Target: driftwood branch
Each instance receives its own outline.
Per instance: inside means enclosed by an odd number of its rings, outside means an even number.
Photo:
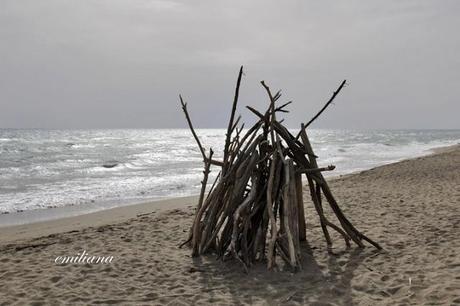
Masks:
[[[192,133],[196,141],[200,151],[203,157],[203,160],[206,160],[206,154],[204,149],[195,131],[191,120],[187,109],[187,103],[184,102],[182,97],[180,94],[179,96],[183,111],[186,117],[187,122]]]
[[[224,164],[222,168],[223,175],[225,175],[227,170],[228,158],[230,142],[231,142],[231,137],[234,126],[234,118],[237,106],[239,95],[239,91],[242,77],[243,73],[243,66],[241,66],[239,71],[235,92],[230,118],[228,125],[225,144],[224,149],[224,160],[223,162]]]
[[[225,164],[221,161],[219,161],[212,159],[206,158],[206,162],[207,161],[212,165],[219,166],[221,167]]]
[[[327,171],[332,171],[336,168],[334,165],[330,165],[326,167],[316,168],[312,168],[308,169],[304,168],[298,169],[297,172],[302,173],[308,174]]]
[[[343,80],[343,81],[337,89],[333,94],[332,96],[319,112],[309,121],[305,124],[303,129],[305,129],[318,118],[333,101],[338,94],[342,89],[346,83],[346,80]],[[297,134],[296,139],[296,140],[299,139],[300,135],[302,130]]]

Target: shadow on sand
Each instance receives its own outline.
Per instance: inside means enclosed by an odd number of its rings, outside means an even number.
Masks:
[[[208,258],[194,258],[194,266],[199,275],[198,280],[202,292],[209,294],[206,302],[213,303],[217,296],[228,295],[234,305],[247,304],[262,304],[266,305],[293,304],[324,305],[333,305],[337,304],[354,305],[351,284],[355,271],[363,262],[367,258],[376,252],[370,249],[351,249],[335,253],[328,253],[324,250],[319,250],[315,256],[313,249],[305,242],[302,248],[302,270],[294,273],[280,263],[278,271],[267,271],[264,263],[258,263],[251,267],[248,274],[245,274],[243,269],[237,261],[231,260],[222,263],[222,261]],[[319,255],[319,261],[314,257]]]

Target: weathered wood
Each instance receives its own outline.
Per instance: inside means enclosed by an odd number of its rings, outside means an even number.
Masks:
[[[246,271],[257,261],[267,260],[267,269],[274,269],[277,264],[277,256],[295,271],[301,268],[301,242],[306,241],[307,236],[303,196],[302,175],[306,176],[311,199],[318,215],[321,227],[329,249],[333,244],[328,228],[340,234],[349,248],[351,240],[362,248],[365,240],[379,249],[380,246],[357,230],[344,215],[321,172],[334,170],[336,166],[319,167],[312,147],[306,132],[307,126],[321,115],[337,94],[345,83],[341,85],[330,100],[316,116],[306,124],[302,124],[299,134],[295,138],[282,123],[284,119],[277,120],[277,114],[287,113],[286,108],[291,102],[275,106],[281,95],[280,90],[273,95],[265,82],[261,82],[269,98],[269,108],[263,113],[251,107],[247,107],[258,119],[253,126],[243,133],[244,123],[240,125],[241,117],[235,119],[242,73],[242,67],[239,74],[225,141],[223,159],[217,160],[213,159],[213,151],[206,157],[206,152],[194,130],[186,105],[180,95],[180,100],[190,129],[203,157],[204,171],[200,194],[194,219],[186,243],[190,242],[193,257],[213,251],[223,260],[233,258],[239,261]],[[220,166],[220,172],[206,195],[208,176],[211,166]],[[323,196],[339,222],[338,226],[327,219],[323,209]]]
[[[284,230],[286,234],[288,247],[289,262],[292,268],[298,268],[296,253],[297,254],[295,247],[295,231],[293,221],[297,222],[292,215],[292,209],[291,207],[293,202],[292,197],[291,191],[290,184],[292,166],[292,160],[283,160],[285,174],[284,178],[285,178],[283,189],[283,210]]]
[[[322,206],[320,202],[319,198],[315,190],[313,190],[314,196],[312,194],[312,199],[316,199],[318,206],[319,211],[318,214],[323,216],[322,226],[326,226],[328,224],[337,231],[343,235],[348,247],[349,245],[349,239],[353,240],[359,247],[364,247],[364,244],[360,241],[363,239],[374,245],[377,249],[381,249],[380,245],[358,231],[345,216],[338,205],[320,171],[316,175],[320,178],[318,181],[320,188],[323,192],[329,204],[340,223],[344,231],[341,230],[326,219],[322,211]],[[302,138],[303,142],[307,149],[313,156],[314,154],[310,142],[306,133],[303,124],[300,134]],[[316,158],[311,157],[310,160],[313,166],[317,168]],[[330,237],[327,245],[331,245]],[[344,236],[345,231],[348,235]]]
[[[243,214],[247,214],[248,206],[254,202],[256,198],[257,194],[257,188],[258,180],[257,176],[254,176],[253,179],[254,188],[252,188],[249,194],[246,198],[237,208],[234,214],[233,223],[234,221],[230,247],[230,249],[233,254],[235,258],[239,259],[245,267],[247,272],[247,260],[242,260],[239,255],[236,244],[239,237],[239,231],[240,216]]]
[[[195,139],[203,158],[203,160],[206,160],[206,154],[204,149],[195,131],[191,120],[189,115],[187,107],[187,103],[184,102],[182,97],[180,94],[179,96],[183,111],[186,117],[186,120],[188,124],[193,136]]]
[[[310,195],[316,211],[319,217],[320,224],[326,241],[328,247],[332,247],[332,241],[330,237],[325,219],[327,219],[325,217],[315,190],[314,180],[307,175],[308,184],[310,191]]]
[[[293,269],[300,269],[301,267],[300,237],[299,224],[299,212],[297,192],[295,167],[292,159],[288,161],[289,171],[289,184],[290,202],[289,207],[291,216],[290,221],[290,226],[292,231],[294,246],[295,251],[296,265]]]
[[[223,175],[225,175],[227,170],[228,158],[228,151],[229,149],[232,132],[232,128],[234,124],[234,118],[236,111],[239,95],[239,90],[241,82],[243,71],[243,66],[241,66],[239,71],[235,92],[230,118],[228,125],[225,144],[224,149],[224,158],[222,170]]]
[[[200,193],[200,198],[197,209],[196,216],[194,222],[192,226],[192,256],[198,256],[199,254],[199,246],[201,231],[201,218],[203,214],[206,210],[208,206],[212,203],[212,198],[207,198],[204,205],[203,206],[202,199],[201,195]],[[205,166],[205,169],[211,164],[207,163]],[[201,185],[205,187],[206,184]],[[206,179],[207,181],[207,177],[206,175]]]
[[[301,132],[303,131],[320,116],[324,111],[333,101],[338,94],[342,89],[346,83],[346,80],[343,80],[343,81],[338,88],[333,94],[332,96],[319,112],[309,121],[307,122],[298,134],[297,133],[296,139],[299,139]]]
[[[310,174],[319,172],[332,171],[336,168],[335,167],[334,165],[330,165],[326,167],[317,168],[313,168],[309,169],[301,168],[297,170],[296,171],[296,172],[301,173]]]
[[[206,159],[206,161],[207,161],[212,165],[223,167],[224,163],[223,162],[211,159]]]
[[[267,258],[268,262],[267,264],[269,270],[273,269],[275,265],[275,245],[278,233],[277,228],[275,216],[276,211],[274,212],[272,208],[274,203],[273,196],[273,186],[275,170],[277,165],[278,158],[276,154],[274,154],[273,159],[270,166],[270,173],[268,179],[268,184],[266,196],[267,198],[267,203],[266,210],[268,214],[270,222],[271,230],[271,235],[269,239],[268,250],[268,254]]]
[[[299,241],[306,241],[306,226],[305,213],[303,199],[302,175],[296,171],[295,176],[295,184],[297,201],[297,205],[299,217],[298,221],[299,227]]]

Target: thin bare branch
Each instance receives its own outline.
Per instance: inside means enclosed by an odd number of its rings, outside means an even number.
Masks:
[[[324,111],[333,101],[338,94],[342,89],[346,83],[346,80],[343,80],[343,81],[338,88],[333,94],[331,98],[329,100],[317,114],[309,121],[305,124],[304,129],[308,128],[308,126],[318,118]],[[296,140],[298,140],[300,136],[301,132],[300,130],[296,137]]]
[[[190,129],[196,141],[200,151],[203,157],[203,160],[206,160],[206,156],[205,151],[195,131],[191,120],[187,109],[187,103],[184,102],[182,97],[180,94],[179,96],[182,107],[184,113]]]
[[[240,68],[236,86],[234,98],[231,112],[230,119],[228,125],[225,144],[224,149],[224,165],[222,169],[223,176],[225,176],[227,170],[228,158],[229,160],[228,152],[230,144],[232,129],[234,125],[234,118],[237,106],[239,95],[239,91],[242,77],[243,73],[243,66],[240,67]]]

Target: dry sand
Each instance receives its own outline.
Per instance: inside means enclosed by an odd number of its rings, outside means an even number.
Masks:
[[[334,236],[334,254],[328,254],[316,215],[305,193],[309,245],[304,246],[303,271],[293,274],[280,266],[278,271],[267,272],[263,264],[256,264],[247,276],[237,262],[217,262],[213,256],[192,259],[187,248],[179,249],[178,244],[186,238],[196,198],[186,198],[119,209],[84,216],[0,229],[0,305],[77,305],[82,304],[163,305],[213,304],[220,305],[252,304],[259,305],[301,304],[310,305],[460,305],[460,149],[456,147],[441,153],[384,166],[332,180],[331,187],[345,212],[359,229],[380,243],[386,251],[378,252],[371,247],[346,249],[340,237]],[[93,255],[114,255],[114,262],[103,265],[55,265],[55,256],[74,255],[83,250]]]

